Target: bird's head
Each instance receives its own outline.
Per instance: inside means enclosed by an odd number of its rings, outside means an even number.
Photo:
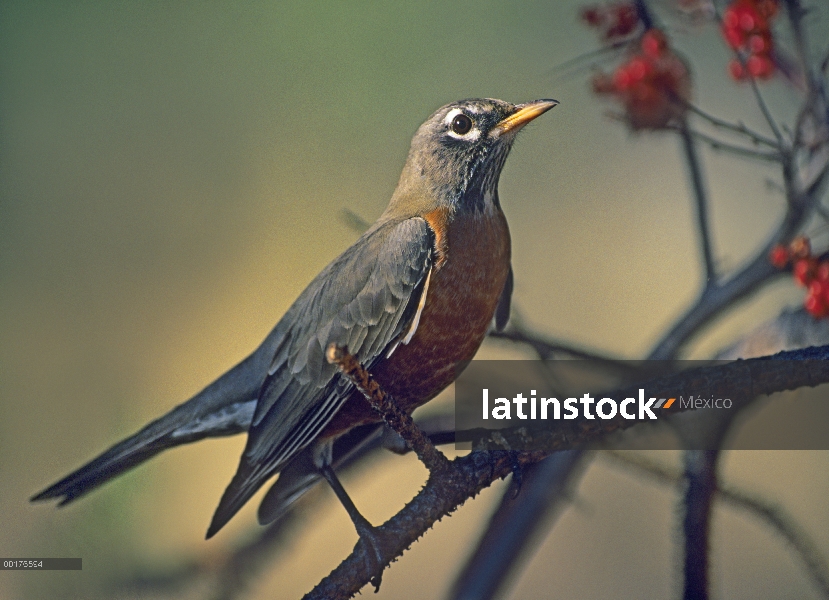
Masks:
[[[497,191],[499,176],[516,134],[527,123],[558,104],[555,100],[545,99],[518,105],[495,99],[466,99],[443,106],[419,127],[412,141],[410,151],[397,188],[387,211],[398,216],[411,216],[425,213],[438,208],[447,208],[453,213],[457,211],[482,211],[498,204]]]

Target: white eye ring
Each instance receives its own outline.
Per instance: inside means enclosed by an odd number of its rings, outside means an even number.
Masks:
[[[474,125],[474,120],[472,120],[473,125],[467,132],[462,134],[454,131],[452,127],[453,122],[458,115],[466,114],[460,108],[454,108],[448,112],[444,120],[448,135],[456,139],[468,141],[474,141],[480,138],[481,132],[479,128]]]

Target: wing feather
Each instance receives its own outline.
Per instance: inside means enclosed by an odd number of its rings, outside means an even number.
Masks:
[[[224,494],[208,531],[208,538],[218,531],[265,482],[294,456],[314,440],[348,397],[351,386],[324,357],[329,343],[344,345],[367,366],[382,359],[387,348],[398,340],[417,309],[423,282],[431,266],[434,236],[427,222],[419,217],[405,220],[381,222],[372,227],[351,247],[324,269],[300,296],[282,319],[286,333],[276,353],[259,396],[246,447],[236,474]]]

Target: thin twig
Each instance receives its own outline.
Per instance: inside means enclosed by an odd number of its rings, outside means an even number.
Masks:
[[[747,127],[743,122],[733,123],[723,120],[704,111],[696,106],[681,99],[679,99],[688,110],[707,121],[717,128],[724,129],[747,137],[757,144],[761,144],[779,150],[780,146],[776,141],[761,134]]]
[[[742,270],[726,282],[713,287],[706,288],[699,298],[661,339],[648,356],[648,360],[666,360],[676,358],[680,350],[687,341],[724,310],[757,290],[768,281],[783,276],[783,273],[772,266],[767,258],[768,253],[778,241],[790,239],[800,227],[799,218],[796,227],[791,223],[772,238],[763,250]]]
[[[806,77],[808,87],[812,90],[818,87],[817,78],[811,62],[803,24],[803,19],[806,15],[806,11],[801,4],[799,0],[785,0],[786,10],[792,32],[796,51],[800,65]],[[826,58],[829,59],[829,53]]]
[[[785,142],[782,134],[773,116],[760,91],[755,78],[749,72],[749,82],[755,96],[756,102],[774,135],[778,143],[778,147],[782,149],[785,148]],[[740,56],[738,57],[747,73],[748,72],[744,58]]]
[[[508,329],[500,332],[493,330],[489,333],[489,337],[529,345],[542,360],[554,358],[558,353],[569,357],[594,361],[627,370],[631,369],[627,361],[621,360],[576,347],[568,343],[555,341],[524,329],[521,325],[514,323]]]
[[[608,44],[566,60],[553,66],[549,72],[556,73],[570,68],[576,66],[580,66],[585,61],[591,61],[596,58],[602,57],[606,54],[622,49],[628,45],[629,39]]]
[[[767,161],[778,162],[782,161],[782,155],[778,152],[763,151],[752,148],[748,148],[724,142],[714,137],[694,129],[687,128],[688,132],[695,138],[708,144],[713,150],[727,152],[735,155]],[[668,128],[674,131],[681,132],[683,127],[677,126],[669,126]]]
[[[679,133],[686,162],[688,166],[690,180],[696,208],[698,230],[705,274],[706,288],[716,285],[717,275],[713,257],[710,232],[708,221],[708,202],[700,163],[694,140],[688,128],[687,121],[683,120],[679,127]]]

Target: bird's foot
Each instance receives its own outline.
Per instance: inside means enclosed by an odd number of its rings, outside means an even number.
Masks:
[[[360,539],[358,545],[362,544],[364,547],[365,565],[367,573],[371,576],[370,583],[375,587],[375,593],[379,591],[381,583],[383,571],[385,567],[383,557],[381,535],[378,529],[371,525],[366,519],[359,523],[354,523]]]

